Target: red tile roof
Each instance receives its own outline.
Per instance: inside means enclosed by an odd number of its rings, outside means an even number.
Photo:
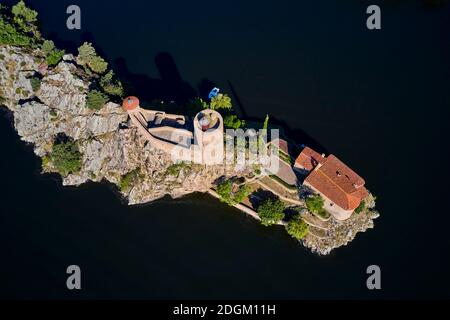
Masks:
[[[139,107],[139,100],[137,97],[133,96],[128,96],[130,97],[125,98],[122,105],[125,110],[133,110]]]
[[[358,207],[362,199],[368,195],[368,190],[364,187],[365,181],[336,157],[333,155],[329,155],[323,165],[319,166],[309,174],[305,181],[341,208],[345,210],[353,210]]]
[[[294,166],[301,169],[305,169],[309,171],[310,171],[315,168],[318,164],[323,164],[326,160],[327,159],[320,154],[312,149],[308,147],[304,147],[304,148],[299,155],[296,160]]]

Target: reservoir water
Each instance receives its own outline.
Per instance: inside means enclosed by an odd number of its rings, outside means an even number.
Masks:
[[[64,0],[52,2],[34,0],[28,2],[39,12],[44,36],[53,38],[58,45],[73,51],[84,41],[91,41],[144,101],[150,103],[154,99],[181,100],[195,93],[203,94],[212,82],[229,94],[247,117],[263,119],[267,113],[286,127],[290,137],[298,142],[315,144],[338,156],[365,179],[368,187],[378,198],[377,202],[381,217],[375,221],[375,229],[359,235],[349,246],[338,249],[329,256],[321,257],[311,253],[292,240],[280,227],[265,228],[256,221],[206,195],[194,194],[178,200],[164,199],[147,205],[130,207],[123,204],[111,187],[105,184],[89,184],[76,188],[62,188],[58,177],[39,175],[40,161],[33,155],[31,147],[21,143],[6,112],[0,117],[2,182],[0,186],[0,297],[5,298],[280,298],[450,298],[449,181],[448,127],[450,100],[450,6],[429,6],[420,1],[274,1],[228,1],[221,3],[206,1],[111,1]],[[72,264],[81,266],[83,289],[77,293],[66,290],[66,267]],[[70,31],[65,28],[66,7],[77,3],[82,9],[82,31]],[[366,28],[366,7],[375,3],[382,8],[382,30],[370,31]],[[369,291],[366,287],[366,267],[373,264],[381,266],[383,290]]]

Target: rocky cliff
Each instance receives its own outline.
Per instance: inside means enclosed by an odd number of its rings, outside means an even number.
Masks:
[[[137,133],[136,129],[127,125],[128,115],[120,105],[110,102],[97,112],[86,108],[86,98],[90,84],[90,79],[84,75],[73,56],[67,55],[56,67],[52,68],[42,77],[39,88],[33,91],[31,80],[38,72],[43,55],[39,50],[27,50],[3,45],[0,49],[0,90],[1,104],[6,106],[13,114],[15,127],[22,140],[32,144],[36,154],[43,159],[43,172],[56,172],[50,161],[45,161],[51,152],[54,139],[62,133],[76,141],[82,156],[81,172],[63,177],[63,185],[79,185],[88,181],[108,181],[119,186],[126,174],[135,173],[134,183],[121,191],[131,204],[145,203],[166,196],[179,197],[195,191],[205,192],[211,187],[213,182],[225,173],[225,168],[221,166],[208,167],[193,165],[183,166],[174,172],[168,169],[173,165],[170,156],[145,143]]]

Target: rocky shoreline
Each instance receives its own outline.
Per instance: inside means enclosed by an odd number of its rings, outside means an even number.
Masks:
[[[87,94],[95,76],[85,73],[73,55],[65,55],[61,61],[42,76],[39,88],[33,88],[31,80],[40,70],[44,54],[41,49],[27,49],[10,46],[0,46],[0,104],[5,106],[11,111],[15,128],[22,141],[32,144],[36,155],[42,159],[42,172],[58,173],[51,160],[53,142],[58,135],[63,134],[77,143],[82,159],[80,172],[63,175],[63,186],[77,186],[89,181],[98,182],[105,181],[118,186],[119,192],[130,205],[147,203],[168,195],[177,198],[193,192],[206,192],[212,188],[220,177],[244,177],[251,169],[238,171],[232,166],[220,165],[208,166],[189,164],[174,168],[174,164],[169,155],[153,147],[142,139],[135,128],[128,123],[128,113],[119,105],[110,101],[98,110],[92,110],[86,107]],[[301,241],[303,245],[320,254],[329,254],[332,249],[345,245],[355,238],[356,233],[365,231],[373,227],[373,219],[379,217],[372,204],[363,213],[356,215],[344,222],[332,221],[327,232],[327,239],[323,239],[308,235]],[[133,183],[125,186],[123,182],[126,177],[133,174]]]

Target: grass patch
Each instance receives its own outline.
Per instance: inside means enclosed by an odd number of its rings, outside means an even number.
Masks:
[[[122,176],[120,181],[119,184],[119,189],[123,192],[129,191],[136,182],[140,176],[140,169],[135,169]]]
[[[297,186],[291,185],[287,183],[277,176],[275,175],[270,175],[269,177],[274,180],[278,182],[290,190],[296,190],[298,189]]]
[[[179,163],[175,163],[169,166],[166,170],[166,175],[168,175],[178,177],[180,173],[183,169],[191,169],[191,165],[189,163],[185,162],[181,162]]]

